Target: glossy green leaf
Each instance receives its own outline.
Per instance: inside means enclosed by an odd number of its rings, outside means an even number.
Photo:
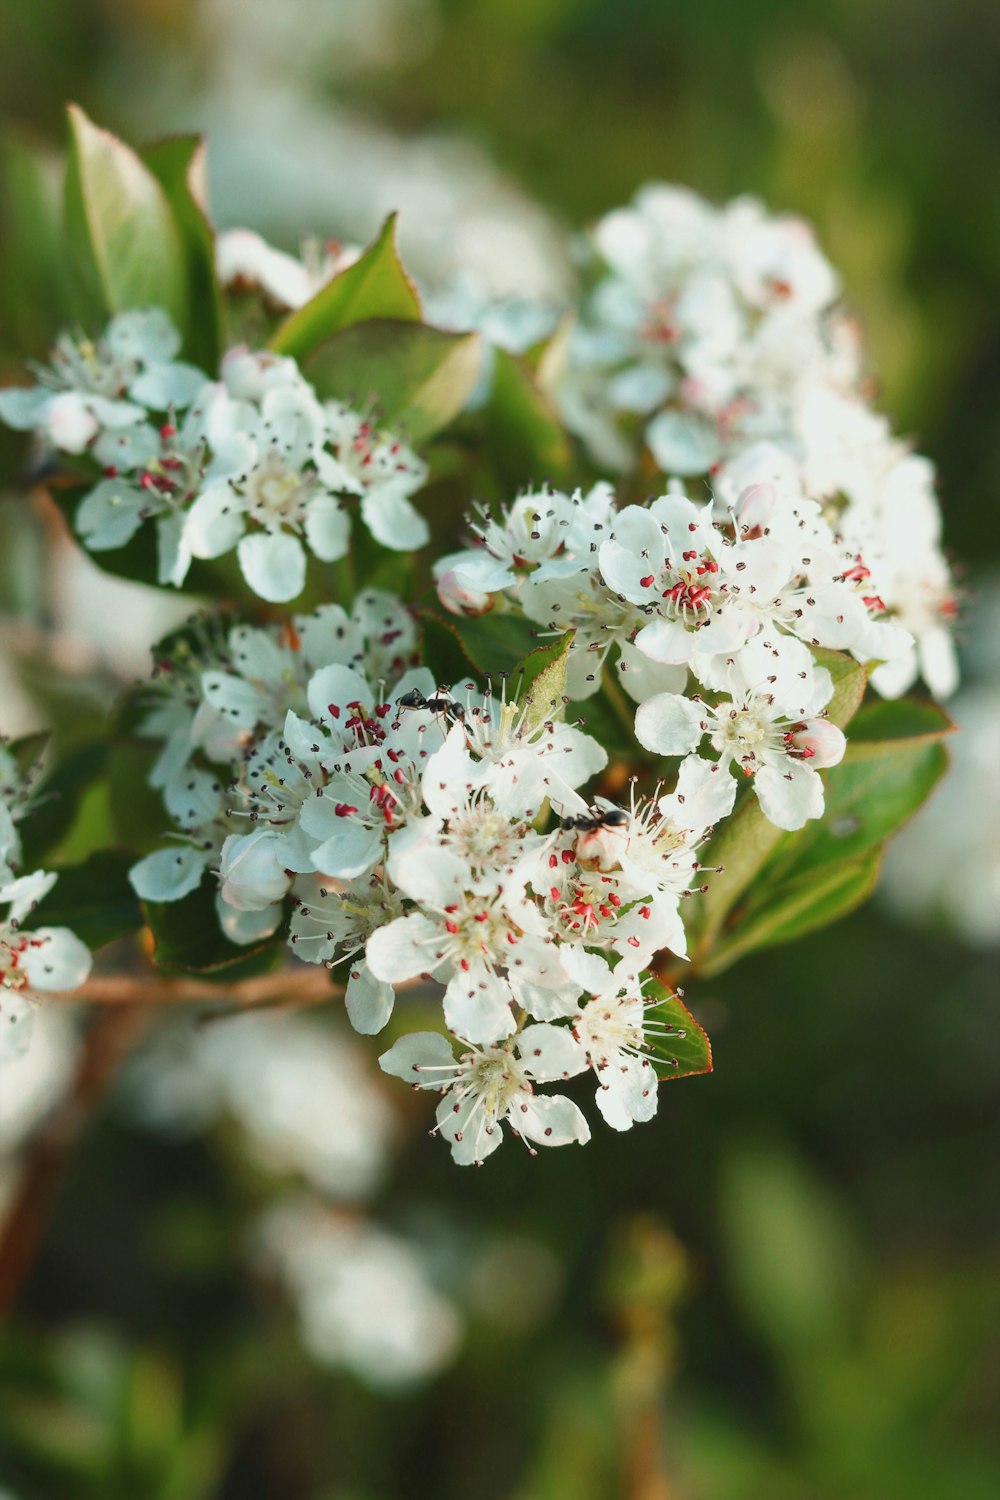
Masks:
[[[451,687],[475,669],[464,647],[462,631],[467,622],[447,619],[429,609],[421,609],[416,611],[421,633],[422,656],[440,686]]]
[[[847,757],[852,762],[935,742],[952,733],[955,726],[941,707],[933,703],[901,699],[892,701],[878,701],[865,705],[852,721]]]
[[[729,914],[733,929],[730,936],[722,936],[699,966],[699,973],[704,976],[719,973],[750,951],[794,940],[842,918],[868,898],[877,880],[882,852],[876,848],[857,858],[831,864],[818,871],[809,870],[774,887],[768,882],[765,898],[743,914],[738,908]]]
[[[391,214],[386,220],[378,236],[353,265],[338,274],[280,325],[270,340],[270,346],[275,352],[302,360],[333,334],[352,325],[378,318],[419,323],[420,301],[415,286],[402,265],[396,245],[396,214]]]
[[[650,977],[644,983],[643,992],[648,1000],[658,999],[662,1002],[646,1012],[646,1025],[652,1023],[663,1029],[653,1032],[650,1050],[658,1078],[663,1081],[711,1072],[713,1066],[711,1045],[705,1032],[676,994],[672,994],[655,978]]]
[[[519,614],[493,610],[484,615],[462,620],[458,627],[464,650],[481,675],[493,677],[505,674],[513,678],[526,661],[540,646],[538,628]]]
[[[159,305],[183,328],[187,312],[187,277],[181,237],[165,193],[157,178],[132,150],[107,131],[93,124],[78,106],[69,105],[70,149],[66,183],[67,245],[79,278],[82,316],[91,323],[128,308]]]
[[[24,868],[46,866],[52,853],[70,832],[87,792],[104,773],[108,764],[109,748],[105,741],[90,741],[70,750],[37,789],[31,814],[21,826]]]
[[[230,978],[235,977],[232,971],[240,969],[240,978],[247,971],[259,970],[258,956],[277,950],[285,944],[282,932],[256,943],[244,946],[231,943],[221,931],[215,905],[215,882],[206,878],[198,888],[180,901],[168,903],[142,902],[141,906],[153,937],[153,961],[157,968],[171,972],[211,973],[225,970]]]
[[[796,835],[785,835],[789,843],[780,850],[783,873],[789,866],[800,872],[860,855],[899,830],[924,802],[948,766],[948,754],[941,743],[916,739],[910,746],[900,742],[887,742],[885,753],[846,760],[823,774],[826,786],[826,811],[822,819],[808,825]],[[786,848],[795,858],[785,863]]]
[[[421,443],[446,426],[463,409],[477,381],[481,363],[481,342],[477,334],[451,334],[414,322],[380,319],[346,327],[318,346],[305,361],[305,370],[322,397],[337,397],[363,409],[370,406],[380,422],[412,442]]]
[[[186,269],[189,298],[184,347],[185,356],[214,376],[222,347],[222,311],[215,266],[215,231],[209,219],[205,143],[200,135],[186,135],[167,138],[147,148],[143,153],[144,159],[166,194],[180,238]]]
[[[498,477],[512,492],[520,487],[550,482],[558,486],[567,482],[572,463],[572,448],[549,397],[543,392],[527,361],[498,348],[492,355],[493,370],[489,399],[481,414],[481,419],[487,462]]]
[[[5,136],[0,145],[0,212],[2,216],[4,249],[4,276],[0,288],[0,299],[5,327],[5,353],[43,359],[57,331],[70,315],[62,222],[63,216],[59,179],[39,152],[12,136]]]
[[[561,718],[565,709],[568,656],[575,634],[572,630],[537,647],[520,662],[512,677],[509,692],[521,702],[529,702],[528,721],[531,728],[553,718]]]
[[[94,853],[81,863],[60,870],[54,887],[39,904],[32,918],[32,926],[64,926],[70,928],[92,951],[138,930],[144,925],[140,905],[127,877],[134,858],[130,853],[114,850],[102,850]]]

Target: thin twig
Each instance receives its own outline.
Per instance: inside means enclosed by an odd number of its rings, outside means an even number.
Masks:
[[[249,1007],[278,1003],[294,1007],[317,1005],[336,999],[342,992],[331,980],[328,972],[323,967],[311,967],[301,971],[293,970],[257,976],[230,985],[193,978],[178,978],[143,975],[111,975],[94,977],[63,998],[75,1004],[81,1002],[100,1006],[141,1005],[145,1007],[211,1002],[217,1002]]]

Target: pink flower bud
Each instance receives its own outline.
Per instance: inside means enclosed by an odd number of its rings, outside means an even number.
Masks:
[[[754,539],[762,535],[769,525],[774,516],[777,505],[777,496],[774,486],[769,483],[752,483],[743,490],[736,501],[735,512],[740,532],[746,539]]]
[[[494,601],[492,595],[471,588],[463,584],[454,570],[447,570],[437,579],[437,591],[440,602],[451,613],[462,616],[480,616],[490,611],[493,607]]]
[[[826,720],[816,718],[792,726],[785,739],[788,754],[807,763],[812,769],[820,769],[836,765],[842,760],[846,747],[846,738],[839,728]]]

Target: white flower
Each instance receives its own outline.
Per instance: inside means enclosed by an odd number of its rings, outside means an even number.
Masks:
[[[37,368],[38,386],[0,391],[0,420],[19,430],[35,430],[57,451],[81,454],[103,429],[126,429],[146,419],[146,407],[164,413],[188,407],[205,381],[201,372],[175,359],[182,341],[166,315],[159,307],[127,311],[113,318],[98,341],[66,332],[60,335],[50,355],[50,366]]]
[[[588,1142],[591,1131],[578,1108],[562,1095],[536,1095],[532,1082],[559,1075],[535,1067],[530,1055],[515,1056],[513,1045],[476,1048],[468,1045],[456,1061],[450,1042],[438,1033],[416,1033],[402,1038],[379,1059],[382,1069],[418,1087],[444,1093],[436,1113],[437,1129],[450,1142],[453,1159],[460,1164],[479,1164],[500,1145],[504,1120],[512,1132],[538,1145],[554,1146]]]
[[[647,749],[665,755],[686,755],[697,749],[706,735],[722,766],[733,765],[751,779],[764,815],[777,826],[790,831],[800,828],[810,819],[822,816],[824,805],[822,782],[816,771],[840,762],[847,744],[840,729],[815,715],[824,694],[830,693],[827,674],[816,673],[818,681],[800,712],[788,708],[789,700],[776,681],[777,692],[759,691],[746,685],[715,705],[673,694],[661,694],[640,705],[636,715],[636,736]]]
[[[257,233],[247,228],[235,228],[221,232],[216,238],[216,270],[221,283],[237,292],[260,289],[271,304],[290,310],[298,309],[313,296],[334,276],[354,262],[360,253],[357,248],[335,244],[327,246],[322,253],[315,253],[317,247],[307,242],[304,249],[308,258],[301,260],[270,245]]]
[[[57,882],[56,874],[37,871],[0,884],[0,903],[8,906],[7,914],[0,922],[0,1059],[22,1055],[29,1043],[32,1018],[32,1002],[38,993],[63,993],[77,989],[88,977],[92,962],[90,952],[72,931],[59,927],[32,928],[31,916],[35,907]]]

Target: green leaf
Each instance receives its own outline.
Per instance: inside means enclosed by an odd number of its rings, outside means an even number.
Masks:
[[[518,613],[493,610],[486,614],[462,620],[458,628],[464,650],[479,673],[484,676],[507,674],[513,678],[539,647],[538,628]],[[542,658],[538,658],[539,664],[544,665]]]
[[[60,188],[61,174],[55,174],[40,152],[12,136],[4,136],[0,150],[0,209],[3,221],[4,275],[0,290],[4,325],[3,347],[7,353],[44,359],[56,332],[69,315]]]
[[[853,720],[846,759],[853,762],[925,744],[933,743],[954,732],[955,726],[938,704],[902,699],[891,701],[878,701],[865,705]]]
[[[64,926],[69,928],[89,947],[94,950],[140,929],[144,923],[140,905],[128,880],[128,871],[133,862],[133,855],[121,851],[103,850],[94,853],[80,864],[60,870],[54,887],[39,904],[33,918],[33,926]]]
[[[92,322],[129,308],[158,304],[183,328],[187,311],[185,256],[174,217],[161,184],[135,153],[116,137],[92,123],[77,105],[69,105],[70,149],[66,183],[67,245],[78,272],[83,318]]]
[[[146,148],[142,156],[165,192],[179,234],[186,270],[189,298],[184,350],[185,356],[213,375],[217,369],[222,347],[222,311],[215,266],[215,231],[208,215],[205,139],[195,134],[167,138]]]
[[[109,747],[105,741],[89,741],[71,750],[40,785],[33,799],[32,813],[21,826],[25,868],[43,866],[71,831],[86,793],[105,771],[108,763]]]
[[[755,909],[742,916],[738,909],[729,916],[735,925],[731,936],[721,938],[699,965],[699,975],[707,976],[719,973],[750,951],[794,940],[842,918],[868,898],[877,880],[881,859],[881,850],[875,849],[858,858],[831,864],[818,871],[808,870],[773,889],[768,882],[766,899]]]
[[[812,653],[818,666],[826,668],[830,673],[833,683],[833,693],[825,714],[830,721],[842,729],[853,719],[863,700],[867,684],[867,673],[864,667],[847,655],[826,648],[812,647]]]
[[[393,213],[386,220],[378,236],[353,265],[338,274],[281,324],[270,339],[270,348],[280,354],[302,360],[331,335],[352,325],[377,318],[420,323],[420,302],[416,289],[399,258],[395,235],[397,214]]]
[[[489,399],[481,415],[486,454],[489,464],[505,487],[512,491],[529,483],[551,482],[557,486],[567,482],[572,466],[572,448],[549,397],[543,392],[527,361],[498,348],[493,353],[493,374]]]
[[[826,789],[826,810],[823,819],[809,824],[796,835],[788,835],[780,851],[782,872],[811,870],[863,854],[900,829],[924,802],[947,767],[948,755],[942,744],[917,738],[912,743],[884,741],[884,752],[846,760],[824,773]]]
[[[451,334],[415,322],[381,319],[348,326],[319,345],[305,360],[306,372],[322,397],[336,397],[359,407],[373,406],[381,423],[414,443],[422,443],[461,413],[478,379],[481,362],[481,342],[478,334]]]
[[[522,702],[530,700],[527,724],[533,728],[549,719],[562,717],[565,709],[568,655],[576,632],[571,630],[561,636],[534,649],[518,665],[511,682],[510,694]]]
[[[643,993],[647,999],[660,999],[661,1003],[646,1012],[646,1024],[658,1023],[664,1030],[653,1033],[650,1050],[658,1078],[663,1081],[712,1072],[713,1065],[711,1044],[703,1029],[676,995],[671,993],[655,978],[649,977],[643,985]]]
[[[464,647],[461,630],[467,622],[458,623],[444,618],[429,609],[418,609],[416,613],[421,633],[422,656],[441,687],[452,687],[475,668]]]
[[[228,979],[234,977],[230,971],[241,965],[249,969],[260,968],[254,961],[257,956],[284,944],[284,935],[282,931],[257,943],[244,946],[231,943],[222,933],[214,901],[215,884],[206,878],[198,888],[180,901],[168,903],[141,902],[153,939],[153,961],[156,967],[167,972],[188,972],[209,973],[226,970]]]

